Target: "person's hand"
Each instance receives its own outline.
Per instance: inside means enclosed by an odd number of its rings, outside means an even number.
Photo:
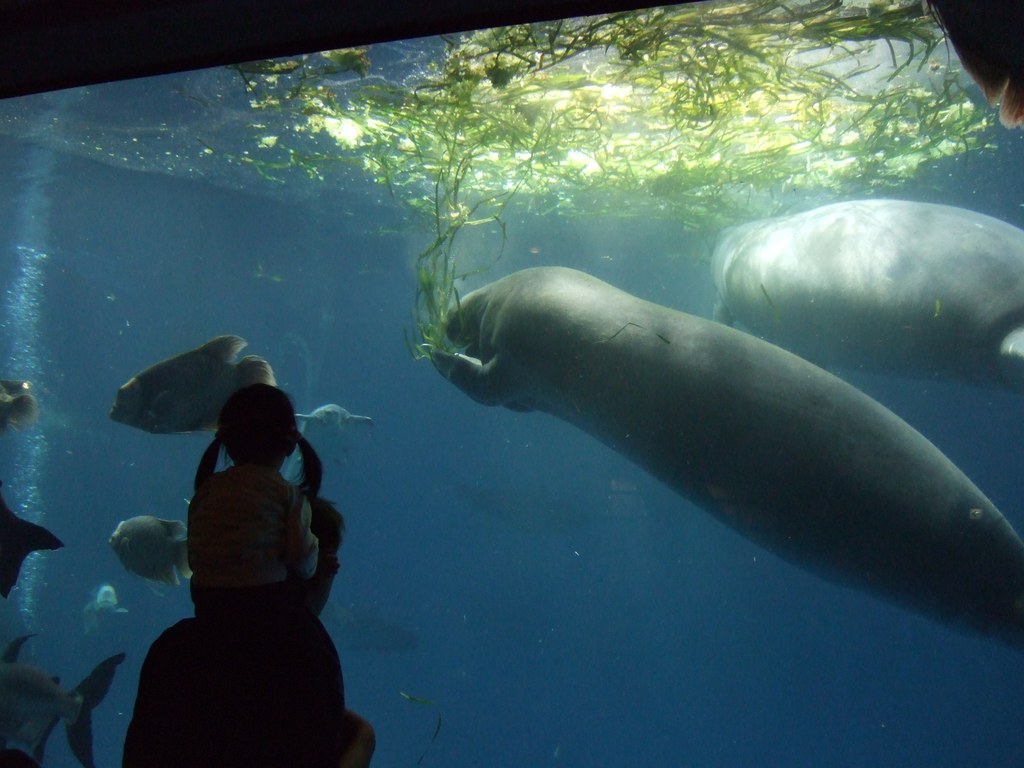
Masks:
[[[344,724],[345,730],[348,734],[348,740],[343,749],[339,762],[339,768],[367,768],[370,764],[375,749],[376,739],[372,725],[367,720],[350,709],[346,709],[344,716]]]

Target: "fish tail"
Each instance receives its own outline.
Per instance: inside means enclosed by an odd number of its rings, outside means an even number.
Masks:
[[[259,383],[276,386],[276,380],[270,364],[264,359],[254,355],[247,355],[240,360],[236,367],[236,384],[237,388]]]
[[[73,722],[69,720],[66,726],[68,743],[73,753],[84,768],[96,768],[93,759],[91,713],[107,694],[111,685],[116,668],[125,658],[125,653],[119,653],[101,662],[73,691],[82,698],[81,708],[78,716]]]
[[[44,527],[16,517],[12,512],[5,521],[3,530],[4,542],[0,550],[0,596],[6,598],[17,581],[23,561],[32,552],[42,550],[52,550],[64,547],[62,541]]]
[[[44,756],[45,747],[49,737],[52,732],[61,718],[59,715],[52,718],[41,731],[32,748],[32,754],[33,758],[37,764],[42,765]]]
[[[37,420],[39,411],[36,398],[31,394],[26,392],[18,395],[13,398],[11,402],[7,420],[7,424],[18,430],[31,425]]]

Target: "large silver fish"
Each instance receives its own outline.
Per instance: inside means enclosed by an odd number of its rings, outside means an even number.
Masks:
[[[124,653],[117,654],[103,661],[78,685],[70,691],[63,690],[50,674],[34,666],[18,663],[17,658],[20,647],[29,636],[16,638],[8,645],[0,661],[0,739],[5,747],[8,740],[28,747],[36,761],[41,763],[47,738],[61,718],[66,721],[69,746],[84,768],[94,768],[92,749],[91,712],[108,693],[117,666],[126,658]]]
[[[188,561],[186,524],[180,521],[167,520],[147,515],[133,517],[119,523],[108,541],[126,570],[152,581],[174,586],[180,583],[179,574],[186,578],[192,577]]]
[[[197,348],[159,362],[137,374],[119,388],[109,414],[112,420],[153,433],[177,433],[216,429],[217,421],[222,406],[236,390],[254,383],[277,384],[269,363],[257,356],[249,355],[234,363],[234,359],[248,342],[235,335],[223,335],[215,338]]]

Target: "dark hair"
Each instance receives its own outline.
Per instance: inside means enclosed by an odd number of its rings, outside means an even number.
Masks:
[[[215,472],[221,446],[234,464],[259,463],[290,452],[293,447],[298,446],[302,460],[302,470],[297,482],[299,486],[311,499],[318,494],[322,479],[322,464],[312,445],[298,432],[292,402],[286,393],[272,385],[258,383],[241,388],[229,397],[220,412],[216,436],[201,458],[195,477],[194,488],[198,489],[207,478]]]

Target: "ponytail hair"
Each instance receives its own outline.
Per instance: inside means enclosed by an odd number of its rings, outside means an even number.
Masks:
[[[195,475],[194,484],[194,490],[198,490],[201,485],[215,472],[217,463],[222,445],[220,437],[215,437],[202,456]]]
[[[322,462],[310,443],[302,435],[297,428],[293,404],[287,394],[275,386],[257,383],[239,389],[230,396],[220,411],[216,436],[204,453],[197,469],[194,484],[196,491],[216,470],[221,447],[233,464],[259,463],[286,458],[296,447],[300,450],[301,467],[296,484],[311,499],[318,495],[322,480]]]
[[[302,461],[302,469],[298,479],[298,487],[311,499],[318,495],[322,480],[322,462],[313,447],[303,435],[299,434],[296,444],[299,450]]]

